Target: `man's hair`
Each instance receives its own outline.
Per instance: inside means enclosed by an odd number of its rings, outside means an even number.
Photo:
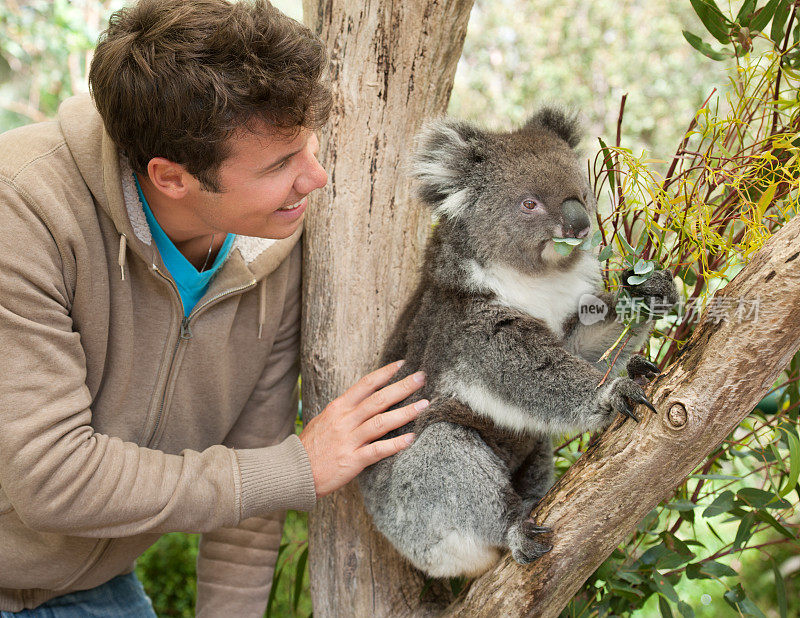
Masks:
[[[144,0],[114,13],[96,48],[88,77],[92,97],[112,140],[128,158],[133,170],[144,175],[152,157],[163,157],[184,166],[208,191],[220,191],[218,169],[229,155],[228,138],[239,129],[254,130],[259,120],[278,131],[297,132],[301,127],[318,128],[327,121],[332,99],[329,85],[324,78],[327,56],[322,42],[306,27],[282,14],[265,0],[252,0],[237,3],[226,0]]]

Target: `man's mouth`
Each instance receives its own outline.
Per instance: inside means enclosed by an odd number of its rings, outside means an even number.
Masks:
[[[304,203],[305,197],[302,199],[294,204],[282,207],[276,210],[284,211],[293,210],[299,207]]]

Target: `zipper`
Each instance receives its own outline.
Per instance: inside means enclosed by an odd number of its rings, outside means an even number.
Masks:
[[[239,293],[255,286],[258,281],[254,279],[247,284],[218,294],[193,309],[188,316],[182,316],[178,336],[175,342],[170,360],[168,364],[165,384],[155,422],[146,443],[146,447],[151,447],[161,422],[163,415],[174,361],[182,341],[189,341],[192,337],[190,321],[207,307],[221,299]],[[174,281],[162,273],[154,263],[152,266],[153,270],[172,287],[178,298],[181,311],[183,313],[183,306],[179,291]]]

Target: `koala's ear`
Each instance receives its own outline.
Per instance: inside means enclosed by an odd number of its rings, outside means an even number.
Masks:
[[[557,135],[566,142],[571,148],[575,148],[579,143],[582,137],[582,133],[579,118],[577,113],[567,112],[561,109],[553,107],[545,107],[537,112],[527,121],[522,130],[540,130],[543,128],[551,131]]]
[[[417,194],[419,198],[433,208],[435,213],[452,218],[460,216],[467,207],[470,191],[470,178],[475,165],[484,159],[482,146],[486,137],[474,127],[466,123],[449,119],[442,119],[426,123],[417,137],[415,150],[412,159],[411,174],[417,181]]]

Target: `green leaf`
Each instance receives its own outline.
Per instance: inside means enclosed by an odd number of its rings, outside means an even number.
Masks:
[[[693,8],[703,24],[709,32],[721,43],[726,44],[730,42],[729,29],[729,21],[712,0],[690,0]]]
[[[733,609],[745,616],[753,616],[757,618],[765,618],[764,614],[760,610],[760,609],[747,598],[740,584],[737,584],[734,588],[724,593],[723,597]]]
[[[626,238],[620,234],[616,236],[626,253],[626,257],[637,254],[632,246],[628,242]]]
[[[634,266],[633,270],[636,275],[643,275],[650,272],[654,270],[654,265],[652,262],[640,259]]]
[[[695,503],[690,500],[674,500],[668,504],[667,503],[667,508],[676,511],[691,511],[695,509],[700,508],[700,505]]]
[[[679,610],[681,614],[684,618],[694,618],[695,615],[692,606],[687,603],[683,601],[679,600],[677,604]]]
[[[788,442],[790,454],[789,462],[790,472],[786,482],[779,494],[781,498],[785,497],[796,486],[800,472],[800,440],[795,430],[784,429],[783,432]]]
[[[689,579],[708,579],[712,578],[716,579],[722,577],[738,575],[730,566],[714,561],[708,561],[706,562],[689,564],[686,568],[686,574]]]
[[[599,246],[599,245],[602,241],[602,233],[599,229],[592,235],[591,240],[591,246],[594,247]]]
[[[793,533],[781,524],[772,516],[764,510],[758,510],[756,513],[756,519],[768,524],[783,536],[792,540],[796,540],[796,539]]]
[[[726,490],[715,498],[711,505],[708,506],[703,513],[703,517],[708,518],[717,516],[730,511],[734,506],[734,495],[732,491]]]
[[[598,261],[603,262],[611,258],[613,254],[613,246],[610,244],[602,248],[598,256]]]
[[[641,555],[638,561],[642,564],[648,566],[653,566],[663,557],[672,552],[662,543],[650,548]]]
[[[729,55],[724,53],[715,51],[709,44],[704,42],[696,35],[686,30],[682,30],[683,34],[686,40],[697,50],[706,56],[714,60],[721,61],[729,57]]]
[[[774,559],[770,557],[770,564],[774,574],[776,595],[777,599],[780,618],[787,618],[788,607],[786,593],[785,583],[783,577],[780,572]]]
[[[567,243],[554,242],[554,247],[555,251],[561,255],[566,256],[570,254],[574,248],[574,246]]]
[[[554,237],[552,240],[556,243],[561,243],[573,246],[577,246],[583,243],[582,239],[567,237],[562,238],[560,237]]]
[[[272,609],[274,601],[277,588],[282,576],[283,570],[283,564],[274,574],[273,580],[266,608],[266,616],[268,617],[272,616]]]
[[[604,158],[603,162],[606,167],[608,175],[610,187],[612,194],[616,189],[614,167],[612,154],[608,147],[602,139],[603,138],[598,138]]]
[[[753,526],[755,522],[755,514],[752,512],[747,512],[741,519],[736,535],[733,546],[733,550],[738,550],[743,547],[753,534]]]
[[[751,31],[762,31],[773,17],[780,2],[780,0],[770,0],[763,8],[759,10],[749,23],[749,27]]]
[[[778,45],[782,44],[785,33],[785,24],[789,14],[790,5],[794,0],[781,0],[775,12],[772,22],[770,37],[775,44]]]
[[[763,508],[788,508],[792,505],[785,500],[779,498],[776,494],[772,492],[754,488],[742,488],[737,493],[737,497],[751,506],[758,509]]]
[[[294,606],[295,612],[298,608],[303,587],[303,583],[305,572],[305,567],[309,551],[308,545],[306,545],[298,560],[295,575]]]
[[[757,4],[756,0],[745,0],[737,14],[735,21],[740,24],[747,26],[747,24],[742,20],[747,20],[754,12]]]
[[[630,285],[637,285],[642,283],[648,280],[650,276],[631,275],[627,277],[627,283]]]
[[[674,618],[670,608],[668,603],[664,597],[659,596],[658,601],[659,605],[659,609],[663,618]]]
[[[734,475],[718,474],[693,474],[689,477],[693,478],[709,480],[742,480],[743,477]]]

